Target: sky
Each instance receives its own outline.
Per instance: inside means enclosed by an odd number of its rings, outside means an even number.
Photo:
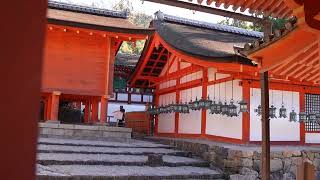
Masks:
[[[182,17],[195,20],[203,21],[211,23],[216,23],[226,18],[219,16],[216,15],[199,12],[195,12],[191,10],[164,5],[146,1],[138,0],[130,0],[132,3],[133,7],[133,11],[138,12],[142,12],[149,15],[153,15],[156,11],[160,10],[166,14]],[[95,6],[100,8],[111,9],[113,5],[120,1],[121,0],[54,0],[57,1],[64,2],[82,5],[89,6],[95,5]],[[231,9],[230,7],[229,10]]]

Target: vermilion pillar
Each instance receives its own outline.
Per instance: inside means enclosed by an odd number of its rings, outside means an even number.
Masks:
[[[59,97],[61,94],[60,92],[56,91],[54,91],[51,96],[50,107],[50,109],[48,121],[58,121],[59,104]]]
[[[85,104],[84,120],[84,123],[89,123],[90,119],[91,106],[90,101],[86,101]]]
[[[108,106],[108,101],[107,96],[103,96],[101,97],[101,101],[100,116],[100,123],[105,123],[107,119],[105,118],[107,118]]]
[[[98,111],[99,101],[95,100],[93,100],[92,103],[92,114],[91,118],[92,122],[97,122],[98,120]]]

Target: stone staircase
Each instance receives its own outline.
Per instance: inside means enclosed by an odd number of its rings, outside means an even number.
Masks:
[[[209,163],[193,156],[192,153],[175,150],[172,146],[137,140],[127,140],[122,142],[70,139],[46,138],[40,138],[38,143],[37,172],[38,180],[107,180],[112,179],[116,180],[129,179],[215,179],[223,179],[223,173],[217,169],[209,168]]]

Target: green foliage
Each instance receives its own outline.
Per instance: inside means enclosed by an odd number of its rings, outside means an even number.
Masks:
[[[136,25],[141,27],[148,28],[150,23],[152,20],[152,16],[150,16],[140,12],[134,12],[134,10],[131,2],[129,1],[131,0],[121,0],[113,6],[114,11],[115,10],[122,11],[126,11],[130,13],[129,20],[132,23]],[[119,50],[121,53],[140,54],[144,48],[145,40],[139,40],[134,43],[132,42],[124,41],[121,46]]]

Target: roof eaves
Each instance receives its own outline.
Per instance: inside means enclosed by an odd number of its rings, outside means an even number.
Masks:
[[[286,23],[284,28],[275,30],[273,33],[267,36],[254,41],[255,42],[247,43],[245,44],[243,48],[237,47],[235,47],[235,50],[237,50],[237,52],[243,55],[247,56],[274,43],[285,36],[292,31],[297,27],[297,18],[295,17],[293,17]]]
[[[113,17],[127,19],[128,17],[128,12],[126,11],[116,11],[98,8],[84,6],[66,3],[54,1],[50,1],[50,0],[48,2],[48,8],[74,12],[88,14],[100,16],[109,17]]]
[[[262,38],[264,33],[255,31],[250,31],[245,29],[224,25],[211,23],[200,21],[188,19],[186,18],[178,17],[166,14],[160,11],[157,11],[155,14],[155,18],[159,20],[176,23],[192,26],[197,27],[209,29],[213,30],[217,30],[227,32],[238,34],[255,37],[260,38]]]

